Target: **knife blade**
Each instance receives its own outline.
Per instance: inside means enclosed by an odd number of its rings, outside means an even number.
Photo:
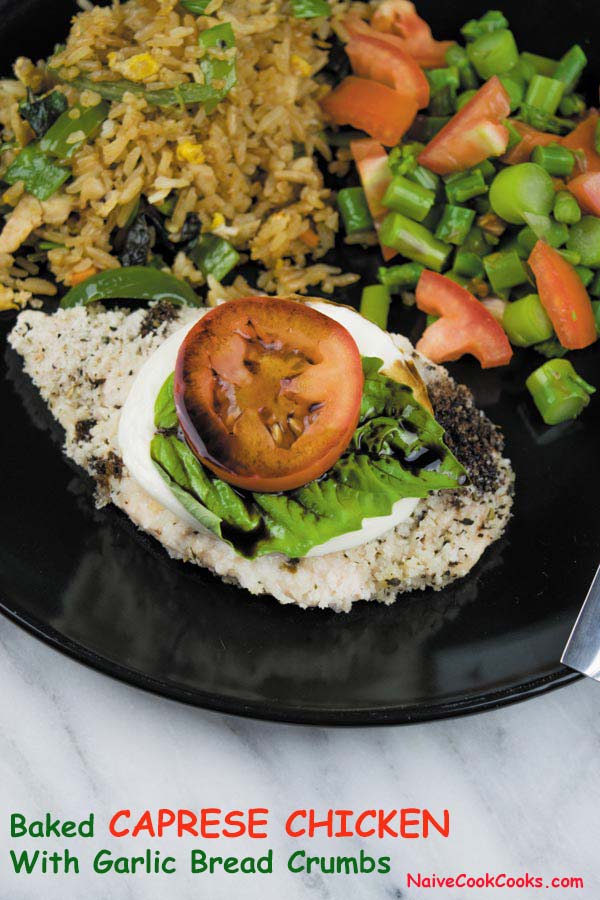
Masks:
[[[600,682],[600,566],[597,571],[566,645],[561,658],[562,663]]]

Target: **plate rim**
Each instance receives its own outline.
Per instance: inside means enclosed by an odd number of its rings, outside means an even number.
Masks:
[[[378,709],[339,710],[310,708],[299,709],[275,702],[244,701],[211,692],[196,690],[164,681],[111,661],[62,634],[51,626],[21,613],[7,605],[5,598],[0,595],[0,614],[46,645],[75,661],[103,675],[154,695],[207,711],[267,722],[318,727],[369,727],[400,726],[433,722],[491,711],[533,698],[574,683],[583,678],[582,674],[560,664],[549,673],[511,686],[435,703],[385,707]]]

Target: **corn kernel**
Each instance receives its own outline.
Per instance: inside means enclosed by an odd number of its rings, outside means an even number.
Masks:
[[[306,77],[310,77],[312,73],[312,67],[308,61],[296,54],[293,54],[290,59],[292,67],[296,74]]]
[[[194,165],[199,165],[205,162],[205,155],[201,144],[196,143],[190,140],[187,140],[180,143],[177,148],[177,157],[182,161],[184,161]]]
[[[225,218],[220,212],[215,213],[211,222],[211,230],[215,230],[225,224]]]

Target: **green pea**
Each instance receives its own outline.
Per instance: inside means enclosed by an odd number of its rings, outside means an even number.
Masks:
[[[493,211],[502,218],[512,224],[525,224],[524,213],[548,216],[552,210],[555,194],[552,178],[541,166],[533,163],[524,163],[507,167],[499,172],[490,186],[489,198]]]
[[[572,250],[580,254],[580,259],[581,265],[594,268],[600,267],[600,219],[593,216],[583,216],[580,221],[572,225],[569,232],[569,238],[566,245],[568,250]]]

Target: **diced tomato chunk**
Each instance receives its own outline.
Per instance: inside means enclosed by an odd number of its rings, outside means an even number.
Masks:
[[[454,45],[455,41],[438,41],[433,38],[430,26],[417,14],[414,3],[409,0],[384,0],[375,13],[372,20],[373,27],[381,32],[393,34],[402,39],[405,50],[422,66],[426,68],[437,68],[446,66],[445,54],[449,47]]]
[[[560,142],[559,136],[540,131],[525,123],[515,120],[510,120],[513,127],[522,135],[522,139],[513,147],[507,152],[503,158],[504,162],[512,165],[528,161],[534,149],[538,146],[546,146],[550,144]]]
[[[558,251],[540,240],[535,245],[528,261],[535,277],[540,300],[552,323],[560,343],[567,349],[583,349],[598,340],[590,298],[579,276],[572,265],[563,258]]]
[[[575,197],[583,211],[600,217],[600,171],[590,171],[577,176],[567,183],[567,187]]]
[[[492,76],[465,105],[440,131],[429,143],[419,155],[419,162],[432,171],[441,175],[462,171],[479,163],[491,156],[500,156],[506,149],[509,137],[508,129],[501,123],[509,115],[510,103],[508,95],[497,76]]]
[[[429,314],[441,316],[438,320],[428,327],[417,344],[416,349],[437,364],[455,360],[468,353],[476,357],[484,369],[509,364],[513,352],[505,332],[493,316],[469,291],[444,276],[425,269],[420,278],[416,290],[416,301],[419,309]]]
[[[386,35],[378,32],[354,14],[348,16],[344,22],[351,39],[345,48],[351,62],[355,74],[393,87],[401,93],[414,95],[420,109],[428,105],[430,97],[429,83],[422,69],[403,47],[401,40],[391,35]]]
[[[509,164],[517,164],[528,160],[536,146],[545,146],[556,143],[561,144],[576,153],[576,167],[574,171],[574,176],[586,172],[600,172],[600,157],[595,148],[595,140],[596,126],[600,120],[600,116],[597,110],[591,110],[587,117],[570,133],[564,137],[540,131],[518,120],[511,120],[511,124],[522,136],[522,140],[517,144],[504,156],[503,161]]]
[[[587,118],[580,123],[570,134],[561,139],[561,143],[566,147],[574,151],[582,151],[583,155],[583,160],[579,160],[577,171],[594,172],[600,172],[600,154],[597,153],[595,147],[595,137],[596,129],[600,116],[597,110],[591,110]]]
[[[403,94],[387,86],[371,80],[350,76],[345,79],[329,94],[322,100],[322,108],[337,125],[350,125],[365,132],[378,141],[387,146],[393,146],[398,143],[413,122],[417,112],[417,101],[411,96]]]

